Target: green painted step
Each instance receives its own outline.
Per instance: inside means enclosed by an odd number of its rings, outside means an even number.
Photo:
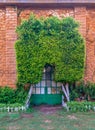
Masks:
[[[33,94],[31,97],[30,103],[36,105],[46,104],[51,105],[55,105],[63,103],[62,102],[62,95],[60,94]]]

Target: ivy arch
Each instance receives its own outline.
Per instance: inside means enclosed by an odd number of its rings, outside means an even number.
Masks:
[[[20,83],[27,84],[25,83],[35,84],[39,82],[41,80],[42,76],[42,72],[44,67],[46,63],[48,63],[56,67],[55,68],[54,78],[56,82],[62,82],[63,90],[66,96],[68,101],[69,101],[69,96],[68,87],[69,83],[72,83],[79,80],[83,78],[84,72],[85,50],[85,46],[84,41],[81,35],[78,30],[79,25],[74,19],[70,17],[62,19],[58,19],[57,17],[42,18],[38,19],[33,15],[31,15],[29,19],[25,21],[23,21],[21,25],[17,27],[18,39],[16,42],[15,46],[16,50],[17,68],[17,72],[18,82]],[[63,84],[65,84],[66,88],[65,88]]]

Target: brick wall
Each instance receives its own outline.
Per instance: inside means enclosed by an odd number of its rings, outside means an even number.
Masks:
[[[6,76],[6,84],[12,86],[13,88],[16,81],[16,67],[15,52],[14,45],[17,38],[15,31],[16,30],[17,22],[17,9],[14,5],[14,7],[6,7],[6,73],[7,71]]]
[[[5,41],[6,37],[5,39],[6,35],[5,24],[5,16],[6,12],[5,14],[5,8],[1,8],[0,11],[0,87],[2,85],[6,85],[6,77],[5,73],[6,61],[6,43]]]
[[[79,28],[80,33],[84,36],[86,43],[86,61],[85,78],[84,76],[85,81],[88,81],[95,82],[95,64],[94,66],[95,60],[95,8],[78,7],[68,8],[54,8],[48,9],[42,8],[44,9],[38,8],[20,8],[20,6],[17,10],[17,7],[13,6],[7,6],[3,8],[0,8],[0,86],[3,86],[8,85],[12,87],[15,87],[16,79],[16,59],[14,45],[17,38],[15,31],[17,24],[20,24],[23,19],[28,19],[31,13],[37,14],[36,15],[37,17],[44,16],[42,17],[56,16],[60,18],[63,17],[71,16],[75,18],[76,20],[80,22],[80,30]]]
[[[86,67],[86,80],[88,80],[94,82],[95,82],[95,8],[87,8],[86,23],[86,27],[87,25],[86,29],[87,35],[86,39],[87,47],[86,45],[87,53],[87,57],[86,62],[87,60],[86,64],[87,62]]]
[[[29,17],[32,13],[36,15],[36,17],[41,17],[44,16],[42,17],[56,16],[60,18],[70,16],[74,17],[74,8],[67,8],[53,9],[49,8],[51,9],[45,9],[37,8],[39,9],[27,8],[19,8],[18,11],[18,15],[19,13],[18,18],[18,24],[21,23],[22,20],[24,19],[28,19]]]
[[[16,77],[16,66],[15,55],[14,44],[16,40],[17,37],[16,36],[15,30],[17,25],[17,8],[15,7],[7,7],[0,9],[0,86],[4,86],[7,85],[13,87],[15,87]]]

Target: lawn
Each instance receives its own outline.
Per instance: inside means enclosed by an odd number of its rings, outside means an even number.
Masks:
[[[37,110],[33,109],[31,112],[27,112],[11,113],[0,113],[0,130],[95,130],[95,113],[93,112],[83,112],[85,113],[79,112],[75,113],[65,112],[61,109],[53,112],[52,113],[46,112],[46,113],[36,109]]]

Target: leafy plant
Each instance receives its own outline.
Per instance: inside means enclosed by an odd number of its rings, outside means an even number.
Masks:
[[[79,33],[78,30],[79,25],[74,19],[69,17],[61,20],[56,17],[50,17],[46,19],[37,19],[33,14],[29,19],[29,20],[23,22],[17,29],[18,36],[19,38],[16,43],[15,45],[16,51],[17,62],[18,82],[24,83],[29,83],[33,84],[37,83],[41,80],[42,74],[43,69],[46,63],[48,63],[55,66],[55,79],[56,81],[67,82],[73,82],[78,80],[82,78],[83,77],[84,67],[84,59],[85,61],[84,54],[85,56],[84,49],[84,43],[83,39]]]
[[[55,82],[62,82],[63,86],[64,87],[64,83],[68,89],[70,83],[72,83],[79,80],[83,78],[84,72],[85,51],[85,46],[83,38],[78,31],[79,25],[74,19],[70,17],[62,19],[58,19],[57,17],[51,17],[44,19],[39,19],[37,18],[33,15],[32,14],[28,20],[23,22],[20,26],[17,27],[18,39],[16,42],[15,47],[16,51],[17,67],[18,78],[18,82],[24,84],[30,83],[31,84],[35,84],[39,82],[41,80],[42,76],[43,69],[44,67],[47,63],[55,67],[54,78]],[[68,100],[69,102],[69,96],[68,92],[66,96]],[[66,92],[65,87],[64,90],[65,90],[64,94]]]
[[[0,104],[0,112],[7,112],[5,111],[10,112],[16,111],[14,112],[22,111],[26,111],[25,105],[24,107],[22,104],[18,103],[14,103],[12,104]]]
[[[89,95],[92,100],[94,98],[95,100],[95,83],[87,83],[84,87],[86,96],[88,100],[88,97]]]
[[[11,87],[6,86],[5,87],[1,88],[3,87],[0,87],[0,103],[6,103],[4,104],[15,102],[15,97],[14,99],[15,94],[15,90],[10,88]]]
[[[69,108],[70,111],[76,111],[74,112],[79,111],[83,112],[88,111],[95,111],[95,102],[86,102],[88,101],[84,102],[80,102],[72,101],[73,102],[68,102],[67,104]]]
[[[71,86],[70,89],[70,98],[71,100],[75,100],[75,98],[80,98],[80,100],[90,100],[95,99],[95,84],[93,83],[89,83],[85,84],[81,83],[80,84],[75,86],[76,87]]]
[[[25,91],[23,87],[21,88],[18,87],[17,89],[14,89],[7,86],[3,87],[0,87],[0,103],[7,104],[19,103],[24,104],[25,102],[26,97],[27,93],[27,91]]]
[[[74,90],[73,89],[71,93],[70,91],[70,99],[71,101],[77,99],[75,98],[79,98],[80,97],[79,93],[78,93]]]

